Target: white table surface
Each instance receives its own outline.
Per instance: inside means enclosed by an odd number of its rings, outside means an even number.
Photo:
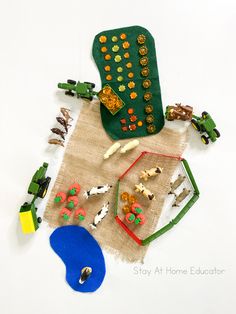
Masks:
[[[235,225],[236,217],[235,164],[236,160],[235,137],[236,129],[235,90],[235,58],[236,2],[232,0],[164,1],[107,1],[103,0],[92,2],[74,0],[32,1],[2,1],[0,12],[0,50],[1,76],[0,120],[1,148],[0,167],[1,179],[0,206],[1,210],[0,307],[1,314],[82,313],[155,313],[230,314],[235,313],[236,301],[235,295],[236,259],[235,247],[236,231]],[[174,229],[151,244],[143,265],[137,264],[126,264],[105,253],[107,272],[103,285],[96,293],[87,295],[74,292],[66,283],[64,265],[50,248],[48,240],[52,230],[43,222],[39,231],[29,238],[21,234],[18,218],[18,210],[27,197],[26,191],[30,178],[44,160],[50,163],[49,174],[55,179],[63,151],[49,148],[47,144],[48,135],[61,105],[70,106],[77,117],[82,104],[79,100],[67,97],[57,90],[57,83],[69,78],[95,82],[100,88],[99,73],[91,57],[91,49],[94,36],[102,30],[140,24],[149,29],[155,38],[163,102],[163,106],[179,102],[194,106],[196,113],[206,110],[212,114],[223,137],[215,143],[205,148],[193,129],[190,133],[189,145],[184,155],[190,163],[201,192],[200,199],[187,215]],[[202,270],[218,269],[220,274],[195,274],[198,267]],[[42,215],[47,198],[40,204],[39,211]]]

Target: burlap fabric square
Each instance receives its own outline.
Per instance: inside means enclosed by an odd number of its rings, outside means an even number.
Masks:
[[[44,218],[51,227],[56,227],[69,224],[78,224],[89,230],[97,240],[102,248],[128,262],[142,262],[149,246],[140,246],[129,237],[117,223],[114,218],[115,192],[115,186],[118,178],[134,161],[139,156],[142,151],[151,151],[170,155],[181,156],[186,146],[187,138],[186,131],[180,133],[170,129],[164,128],[159,134],[138,139],[140,143],[138,147],[125,154],[117,152],[107,160],[103,160],[104,153],[113,143],[106,133],[102,126],[100,115],[99,103],[96,100],[91,103],[84,103],[74,130],[67,145],[61,166],[46,207]],[[164,201],[168,191],[171,178],[177,166],[178,161],[173,159],[165,159],[161,157],[153,156],[147,156],[137,164],[123,181],[120,191],[127,191],[134,194],[134,185],[139,183],[139,174],[141,170],[150,168],[157,164],[164,168],[163,173],[154,181],[148,181],[145,185],[152,190],[156,197],[156,201],[149,203],[141,196],[136,194],[144,210],[147,220],[145,225],[135,227],[137,231],[137,235],[141,237],[145,237],[152,234],[155,230],[163,207]],[[79,207],[84,207],[87,213],[86,218],[82,223],[73,218],[73,213],[69,220],[65,222],[60,216],[59,212],[63,205],[54,204],[54,198],[57,192],[62,191],[67,192],[70,185],[77,181],[81,186],[81,191],[79,195]],[[94,186],[108,183],[114,187],[107,193],[99,196],[95,196],[86,200],[83,196],[83,192]],[[110,201],[110,207],[108,215],[106,216],[96,230],[91,230],[89,226],[93,219],[104,203]],[[126,144],[130,140],[119,140],[122,146]]]

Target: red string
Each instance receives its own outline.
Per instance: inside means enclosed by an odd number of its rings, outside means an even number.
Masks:
[[[180,156],[177,156],[164,154],[152,152],[147,151],[143,151],[140,155],[131,165],[119,178],[119,180],[123,179],[123,178],[129,171],[143,156],[143,155],[148,154],[156,155],[157,156],[169,158],[176,159],[181,161],[184,159]]]
[[[128,227],[124,224],[118,216],[115,217],[115,218],[117,222],[126,232],[137,244],[142,245],[142,240],[137,237]]]

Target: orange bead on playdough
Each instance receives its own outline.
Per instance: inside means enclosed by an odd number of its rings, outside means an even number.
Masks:
[[[130,94],[130,98],[133,99],[135,99],[137,97],[137,93],[135,92],[131,92]]]
[[[143,123],[142,121],[138,121],[137,125],[140,127],[144,124]]]
[[[103,35],[99,37],[99,39],[100,43],[106,43],[107,39],[107,37]]]
[[[106,54],[104,58],[106,60],[110,60],[111,59],[111,55],[110,54]]]
[[[130,47],[130,43],[127,41],[125,41],[122,45],[124,49],[128,49]]]
[[[123,40],[127,38],[125,37],[127,37],[125,33],[122,33],[120,36],[120,38]]]
[[[128,87],[131,89],[135,87],[135,82],[131,81],[128,83]]]
[[[129,116],[130,115],[134,113],[134,109],[133,108],[129,108],[128,111]]]
[[[130,62],[129,61],[126,65],[127,68],[132,68],[132,63]]]
[[[126,59],[130,57],[129,51],[128,53],[127,51],[124,55],[124,59],[125,57]]]
[[[111,79],[112,81],[112,76],[108,74],[106,77],[106,80],[110,81]]]
[[[129,72],[128,75],[129,78],[133,78],[134,77],[134,73],[133,72]]]
[[[103,46],[102,48],[101,46],[101,52],[103,52],[103,53],[107,51],[107,47]]]
[[[108,65],[104,67],[104,68],[106,72],[110,71],[111,67]]]

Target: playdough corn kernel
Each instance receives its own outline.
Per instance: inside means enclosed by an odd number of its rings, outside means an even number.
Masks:
[[[153,112],[153,106],[151,104],[147,104],[145,107],[145,112],[149,114],[149,113]]]
[[[154,122],[154,116],[152,114],[148,114],[150,115],[147,115],[146,119],[145,119],[147,123],[151,124],[152,123]]]
[[[141,75],[145,77],[149,75],[149,68],[148,67],[144,67],[141,71]]]
[[[142,57],[139,62],[141,62],[139,63],[143,66],[146,66],[148,63],[148,58],[145,56],[146,57]]]
[[[154,133],[156,129],[155,125],[151,124],[147,126],[147,132],[150,133]]]
[[[148,48],[145,46],[143,46],[139,48],[139,54],[143,56],[147,54],[148,52]]]
[[[107,39],[107,37],[103,35],[99,37],[99,39],[100,43],[106,43]]]
[[[151,81],[149,79],[145,79],[142,84],[145,89],[146,87],[146,89],[150,87],[151,85]]]
[[[146,36],[142,34],[140,34],[137,38],[138,45],[139,44],[144,44],[144,43],[146,40]]]
[[[149,101],[152,97],[152,93],[150,92],[146,92],[143,97],[144,97],[144,99],[145,101]]]

